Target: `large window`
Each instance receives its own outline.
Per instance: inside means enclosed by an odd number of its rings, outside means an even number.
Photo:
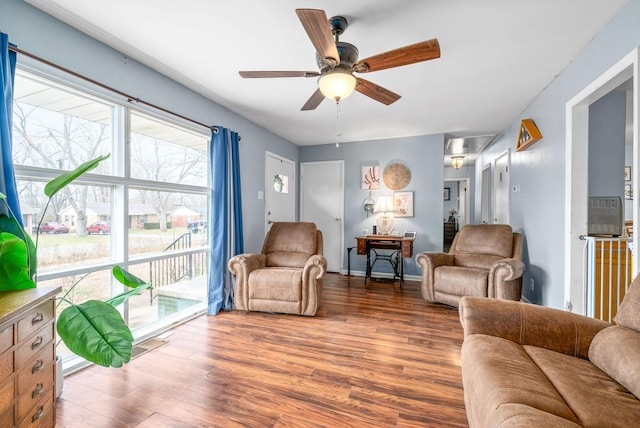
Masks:
[[[110,269],[116,264],[153,283],[153,289],[131,300],[120,310],[136,336],[145,337],[169,324],[203,311],[206,305],[208,244],[209,192],[208,131],[177,122],[113,102],[106,96],[100,96],[18,69],[14,97],[14,162],[24,224],[27,231],[35,236],[38,231],[38,286],[60,285],[64,293],[73,288],[67,298],[77,303],[91,299],[104,299],[118,292],[120,286],[111,278]],[[44,183],[66,170],[71,170],[86,161],[108,153],[112,154],[108,160],[54,197],[45,212],[47,199],[43,192]],[[59,348],[57,352],[64,356],[69,353]]]

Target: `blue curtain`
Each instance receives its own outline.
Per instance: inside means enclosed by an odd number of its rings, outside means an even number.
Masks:
[[[20,224],[23,225],[13,167],[12,148],[12,118],[13,92],[16,63],[16,53],[9,50],[9,36],[0,32],[0,144],[1,148],[0,155],[0,192],[7,196],[7,203]]]
[[[241,196],[238,134],[222,127],[213,127],[210,147],[211,179],[211,220],[209,230],[209,240],[211,244],[211,252],[210,275],[208,291],[208,315],[216,315],[221,309],[234,309],[234,279],[227,267],[227,262],[231,257],[244,251],[243,244]]]

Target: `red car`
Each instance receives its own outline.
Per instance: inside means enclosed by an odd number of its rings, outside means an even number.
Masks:
[[[56,234],[63,233],[67,233],[69,232],[69,228],[56,222],[46,222],[41,225],[40,224],[39,232],[42,233]]]
[[[110,233],[110,224],[109,222],[99,221],[101,222],[96,222],[87,227],[87,232],[90,234],[98,234],[102,235]]]

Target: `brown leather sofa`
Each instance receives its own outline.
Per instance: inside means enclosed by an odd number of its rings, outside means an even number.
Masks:
[[[232,257],[228,263],[228,269],[236,276],[235,297],[236,310],[274,312],[312,316],[316,314],[322,291],[322,279],[326,271],[326,260],[323,255],[323,243],[322,234],[313,223],[297,222],[275,222],[267,234],[260,254],[243,254]]]
[[[456,235],[448,253],[424,252],[416,255],[416,261],[422,269],[422,296],[428,301],[458,306],[461,296],[480,296],[520,301],[524,268],[522,261],[522,239],[520,233],[514,233],[509,225],[497,224],[482,224],[480,225],[466,225]]]
[[[520,302],[464,296],[461,300],[459,312],[464,331],[461,359],[465,406],[470,428],[499,427],[503,428],[520,427],[640,427],[640,279],[636,278],[626,295],[615,318],[617,325],[571,313]]]

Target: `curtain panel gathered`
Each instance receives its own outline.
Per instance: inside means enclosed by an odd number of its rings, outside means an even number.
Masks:
[[[21,225],[23,225],[23,222],[20,209],[13,165],[12,148],[12,117],[13,97],[16,63],[16,53],[9,50],[9,38],[7,34],[0,33],[0,145],[1,149],[0,154],[0,192],[7,196],[7,204]],[[0,212],[6,211],[2,204]]]
[[[209,230],[209,240],[211,247],[210,277],[208,291],[208,315],[216,315],[221,309],[234,309],[234,279],[227,267],[228,260],[232,257],[243,252],[242,211],[239,154],[239,139],[238,134],[222,127],[213,127],[210,147],[211,181],[211,220]]]

